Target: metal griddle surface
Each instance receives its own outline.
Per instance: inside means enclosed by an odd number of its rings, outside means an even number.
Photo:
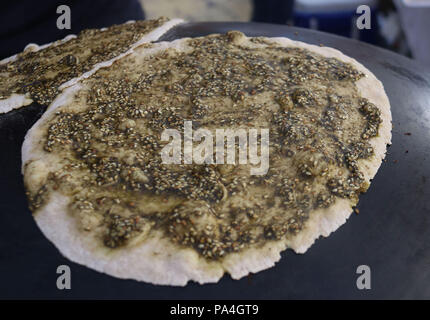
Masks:
[[[20,149],[25,133],[44,111],[40,106],[35,105],[0,116],[0,298],[102,298],[205,299],[209,298],[232,299],[342,298],[430,298],[430,70],[405,57],[356,41],[318,32],[278,25],[247,23],[191,23],[176,28],[164,36],[162,40],[199,36],[236,29],[250,36],[284,36],[297,40],[333,47],[358,60],[374,73],[383,83],[391,103],[393,118],[393,143],[386,158],[367,193],[361,196],[359,206],[360,213],[352,215],[345,225],[327,238],[320,239],[302,256],[287,250],[275,267],[236,281],[225,275],[218,284],[201,285],[192,282],[184,288],[157,286],[130,280],[121,280],[97,272],[72,262],[63,257],[38,229],[27,206],[20,170],[21,160]],[[56,287],[56,267],[63,264],[70,266],[72,273],[72,289],[60,291]],[[356,286],[356,270],[359,265],[368,265],[371,269],[371,290],[358,290]]]

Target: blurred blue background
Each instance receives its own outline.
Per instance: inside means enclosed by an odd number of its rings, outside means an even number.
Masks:
[[[0,59],[7,57],[21,51],[29,43],[45,44],[62,38],[71,33],[75,34],[86,28],[99,28],[134,20],[155,18],[162,16],[181,18],[190,21],[249,21],[284,24],[324,31],[356,39],[389,49],[418,60],[423,63],[430,65],[430,0],[90,0],[46,0],[42,1],[26,0],[15,1],[5,0],[1,3],[0,20]],[[57,30],[56,25],[57,14],[55,9],[60,5],[68,5],[71,9],[72,30]],[[357,9],[359,5],[368,5],[371,13],[371,28],[367,30],[360,30],[356,27]]]
[[[180,0],[140,0],[145,14],[149,18],[163,15],[171,17],[179,17],[191,21],[250,21],[285,24],[314,29],[353,38],[386,48],[414,58],[430,65],[430,22],[430,0]],[[354,23],[359,16],[356,12],[359,5],[367,5],[371,10],[371,30],[359,30]]]

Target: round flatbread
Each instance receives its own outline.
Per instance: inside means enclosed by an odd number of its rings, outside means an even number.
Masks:
[[[30,104],[34,101],[45,106],[51,103],[61,90],[89,76],[102,67],[109,66],[116,60],[128,54],[136,47],[144,43],[155,41],[171,28],[184,21],[177,19],[160,18],[155,20],[135,21],[130,21],[121,25],[115,25],[108,28],[84,30],[77,35],[69,35],[63,39],[55,42],[39,46],[35,44],[28,44],[23,52],[0,61],[0,113],[5,113]]]
[[[191,280],[201,283],[216,282],[226,273],[237,279],[273,266],[280,258],[280,252],[288,248],[303,254],[319,236],[327,236],[344,223],[380,166],[391,138],[391,117],[389,101],[379,80],[362,65],[335,49],[311,45],[284,38],[247,37],[239,32],[233,31],[226,34],[145,45],[135,49],[133,53],[68,88],[51,104],[46,112],[27,134],[22,150],[24,179],[31,208],[38,226],[67,258],[96,270],[118,277],[166,285],[184,285]],[[215,139],[217,130],[243,130],[251,142],[252,131],[261,162],[223,163],[217,161],[218,149],[206,154],[205,163],[187,162],[185,140],[189,129]],[[180,162],[168,164],[161,155],[173,141],[162,137],[167,132],[180,134]],[[267,170],[253,174],[252,169],[263,165],[263,146],[269,145],[269,160]],[[201,142],[192,144],[193,155],[202,151]],[[263,129],[268,129],[269,139],[264,138]],[[234,146],[242,145],[239,135]]]

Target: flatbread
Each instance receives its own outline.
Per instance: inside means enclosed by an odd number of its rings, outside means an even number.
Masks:
[[[177,19],[160,18],[155,20],[137,21],[130,21],[121,25],[115,25],[108,28],[83,30],[79,35],[69,35],[63,39],[55,42],[39,46],[33,43],[26,46],[23,52],[0,61],[0,113],[5,113],[30,104],[35,101],[42,105],[49,105],[58,93],[63,89],[74,84],[80,80],[88,77],[100,68],[108,66],[118,59],[130,53],[136,47],[144,43],[155,41],[171,28],[184,21]]]
[[[391,143],[391,117],[389,101],[379,80],[361,64],[337,50],[282,38],[249,38],[239,32],[146,45],[108,67],[64,90],[27,134],[22,149],[22,169],[31,207],[38,226],[65,256],[73,261],[119,278],[129,278],[156,284],[184,286],[191,280],[200,283],[216,282],[227,272],[235,279],[272,267],[280,258],[280,252],[288,248],[302,254],[321,236],[327,237],[347,220],[358,200],[358,194],[366,190],[384,158],[387,144]],[[196,170],[189,174],[187,165],[172,166],[157,172],[162,166],[157,164],[157,141],[151,140],[162,128],[179,127],[187,115],[199,126],[227,128],[232,125],[271,127],[271,164],[267,175],[249,176],[249,164],[232,166],[212,165],[191,166]],[[346,144],[350,137],[362,156],[354,155],[354,148]],[[82,187],[86,182],[95,190],[82,195]],[[126,168],[130,171],[122,176],[115,168]],[[346,179],[336,186],[335,174]],[[342,158],[337,160],[325,153],[339,154]],[[118,91],[120,104],[115,106],[115,98]],[[110,153],[99,156],[104,147]],[[313,109],[319,116],[312,120]],[[195,94],[191,97],[183,96],[190,92]]]

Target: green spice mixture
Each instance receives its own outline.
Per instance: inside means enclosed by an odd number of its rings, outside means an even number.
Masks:
[[[8,63],[0,65],[0,99],[5,99],[13,93],[22,94],[28,93],[33,100],[42,105],[48,105],[60,93],[58,89],[62,84],[91,70],[95,64],[109,60],[114,58],[130,49],[132,45],[140,39],[147,33],[160,26],[167,21],[166,17],[155,20],[141,21],[112,26],[103,31],[99,29],[91,29],[83,30],[77,37],[57,45],[52,45],[38,51],[27,50],[17,55],[17,59]]]
[[[159,230],[176,245],[192,248],[207,259],[221,259],[230,253],[295,235],[301,231],[306,220],[319,208],[328,208],[339,198],[349,198],[355,203],[367,185],[356,161],[374,156],[368,140],[377,135],[381,117],[377,107],[359,95],[355,82],[364,76],[350,65],[333,58],[327,58],[304,49],[284,47],[260,38],[250,38],[250,45],[239,41],[242,36],[238,31],[188,40],[189,49],[185,51],[169,49],[139,60],[136,55],[125,58],[108,69],[100,71],[83,83],[87,89],[80,91],[72,104],[86,103],[86,108],[72,112],[62,108],[51,118],[44,142],[45,152],[57,154],[62,162],[61,170],[51,173],[47,183],[38,193],[29,195],[32,210],[37,211],[53,189],[71,197],[70,213],[79,219],[83,232],[96,232],[101,245],[118,251],[120,247],[136,245]],[[270,168],[266,175],[250,176],[249,165],[163,165],[159,151],[166,144],[159,141],[163,128],[182,128],[184,120],[193,120],[193,128],[270,128]]]

